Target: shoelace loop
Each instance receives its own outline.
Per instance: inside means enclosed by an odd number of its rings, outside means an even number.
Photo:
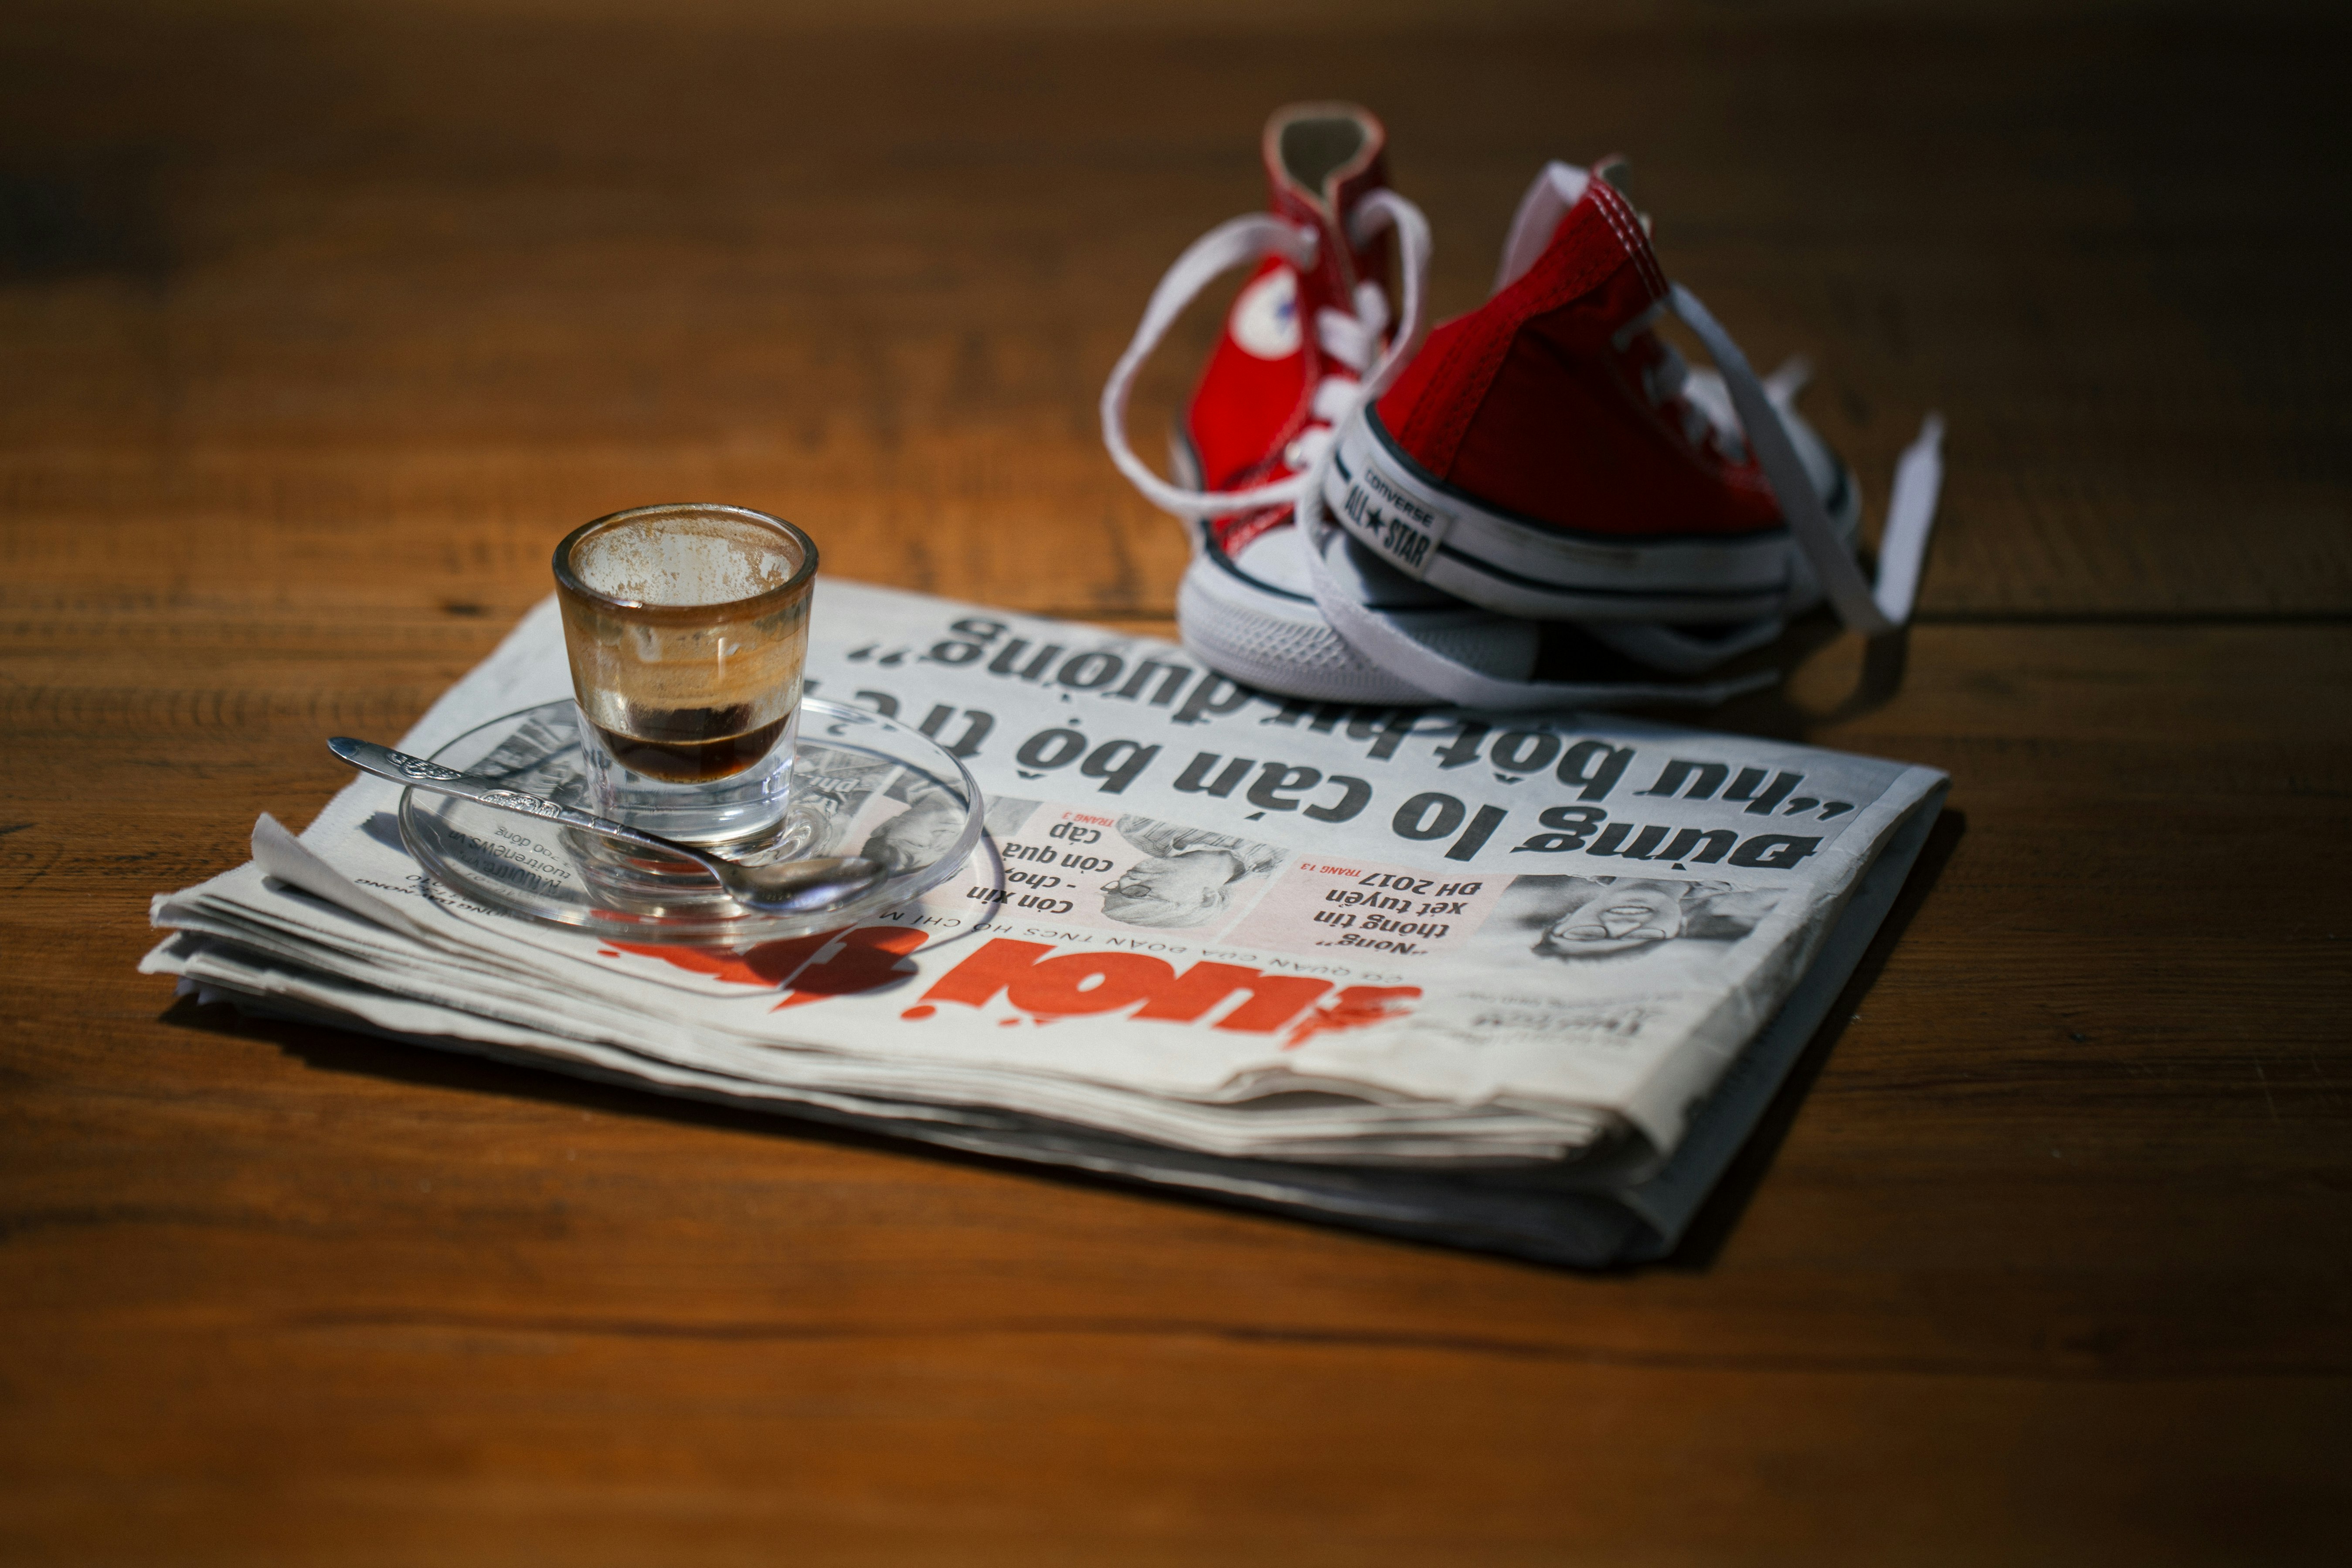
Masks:
[[[1300,272],[1312,271],[1320,245],[1317,229],[1265,214],[1245,215],[1216,226],[1187,247],[1157,285],[1135,333],[1107,381],[1099,405],[1105,445],[1115,465],[1153,504],[1181,515],[1215,518],[1298,501],[1309,472],[1331,446],[1336,431],[1356,410],[1384,392],[1426,336],[1424,296],[1431,246],[1427,220],[1411,202],[1383,188],[1365,194],[1348,216],[1349,238],[1360,247],[1392,227],[1398,234],[1403,306],[1391,335],[1386,295],[1374,284],[1357,285],[1353,314],[1328,305],[1318,310],[1314,326],[1318,349],[1352,374],[1329,374],[1319,379],[1310,397],[1311,424],[1284,449],[1283,459],[1293,474],[1270,483],[1236,490],[1193,490],[1170,483],[1140,461],[1127,437],[1126,418],[1135,378],[1181,312],[1217,275],[1275,255]]]

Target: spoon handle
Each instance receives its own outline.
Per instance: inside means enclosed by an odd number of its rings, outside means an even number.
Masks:
[[[467,773],[373,742],[341,736],[329,738],[329,748],[340,758],[362,771],[394,782],[467,799],[496,809],[515,812],[702,862],[705,858],[689,847],[532,794],[505,787],[490,778]]]

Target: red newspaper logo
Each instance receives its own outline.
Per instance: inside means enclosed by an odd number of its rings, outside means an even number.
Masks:
[[[1402,1016],[1404,1003],[1422,994],[1418,987],[1349,986],[1303,1020],[1299,1016],[1332,989],[1332,982],[1303,976],[1272,975],[1248,966],[1202,960],[1181,972],[1164,959],[1131,952],[1076,952],[1055,955],[1052,944],[998,938],[989,942],[933,984],[902,1017],[919,1020],[936,1015],[935,1002],[953,1002],[983,1008],[1001,994],[1009,1005],[1041,1020],[1112,1012],[1135,1005],[1132,1019],[1194,1024],[1238,996],[1244,998],[1210,1026],[1222,1031],[1272,1034],[1298,1020],[1286,1049],[1318,1034],[1353,1028]]]

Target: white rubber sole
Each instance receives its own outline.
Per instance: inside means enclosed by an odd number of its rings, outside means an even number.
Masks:
[[[1420,704],[1434,699],[1361,657],[1326,621],[1309,592],[1304,542],[1296,527],[1284,525],[1258,537],[1233,560],[1211,542],[1199,551],[1179,586],[1178,609],[1181,642],[1205,666],[1244,684],[1281,695],[1354,704]],[[1444,656],[1500,679],[1525,679],[1533,669],[1540,631],[1530,622],[1496,615],[1411,582],[1349,542],[1340,574],[1360,590],[1361,601],[1406,635]]]
[[[1177,593],[1180,641],[1209,668],[1264,691],[1311,700],[1371,705],[1423,704],[1434,699],[1354,651],[1330,626],[1313,599],[1303,542],[1295,526],[1278,526],[1255,539],[1234,557],[1226,555],[1200,519],[1186,518],[1194,554]],[[1522,679],[1534,668],[1539,629],[1526,622],[1496,615],[1408,579],[1350,543],[1339,570],[1366,603],[1414,639],[1503,679]],[[1199,488],[1199,461],[1180,427],[1171,435],[1171,466],[1181,484]]]

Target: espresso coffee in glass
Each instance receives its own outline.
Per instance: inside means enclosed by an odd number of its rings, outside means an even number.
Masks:
[[[817,552],[808,536],[791,523],[746,509],[704,502],[636,508],[603,517],[573,531],[556,548],[554,570],[595,809],[638,827],[699,844],[751,838],[776,825],[788,801]]]

